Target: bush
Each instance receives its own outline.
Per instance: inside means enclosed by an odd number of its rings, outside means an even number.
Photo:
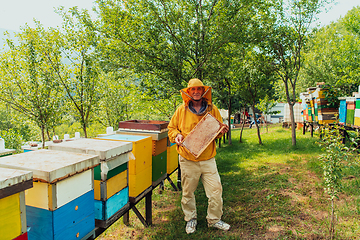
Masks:
[[[0,136],[4,139],[5,143],[5,148],[8,149],[13,149],[20,150],[22,145],[24,141],[22,136],[20,133],[13,129],[9,129],[8,131],[0,131]]]

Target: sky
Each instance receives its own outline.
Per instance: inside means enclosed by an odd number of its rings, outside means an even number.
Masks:
[[[58,14],[54,12],[54,9],[60,7],[58,6],[63,6],[67,9],[71,7],[77,6],[81,9],[87,9],[91,11],[95,0],[0,0],[0,28],[8,30],[19,31],[21,26],[23,26],[27,23],[30,27],[34,26],[33,20],[34,18],[46,27],[54,27],[61,26],[62,18]]]
[[[67,9],[74,6],[78,6],[79,9],[84,8],[91,11],[92,7],[94,4],[94,0],[0,0],[0,28],[8,30],[19,31],[21,26],[24,26],[26,23],[33,28],[33,19],[39,20],[45,27],[55,27],[60,26],[62,21],[61,17],[54,12],[54,8],[61,6],[63,6]],[[326,13],[319,14],[319,21],[322,26],[326,25],[333,21],[337,21],[339,18],[344,16],[347,12],[355,6],[360,6],[360,0],[337,0],[335,4],[331,4],[334,6]]]

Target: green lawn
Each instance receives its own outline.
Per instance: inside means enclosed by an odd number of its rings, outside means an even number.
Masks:
[[[109,228],[97,239],[327,239],[329,223],[329,202],[323,191],[321,169],[320,164],[317,158],[322,152],[320,148],[316,143],[319,139],[316,134],[311,138],[310,133],[302,134],[302,130],[297,132],[297,146],[293,147],[291,143],[291,131],[280,126],[270,127],[268,132],[262,127],[261,134],[263,145],[259,145],[255,129],[245,129],[243,133],[243,142],[239,144],[239,137],[240,129],[232,129],[232,145],[222,144],[216,158],[223,185],[224,213],[223,220],[232,225],[229,233],[207,228],[206,219],[207,199],[201,183],[196,191],[198,214],[198,222],[197,231],[189,236],[185,232],[185,223],[180,205],[181,193],[173,190],[169,183],[165,183],[165,190],[160,194],[156,188],[153,194],[153,225],[147,228],[143,226],[134,213],[130,211],[130,226],[125,226],[121,218]],[[359,178],[360,168],[353,167],[344,170],[344,191],[337,202],[337,239],[357,239],[360,234],[360,217]],[[144,201],[136,206],[144,214]],[[172,178],[175,183],[178,175],[173,173]]]

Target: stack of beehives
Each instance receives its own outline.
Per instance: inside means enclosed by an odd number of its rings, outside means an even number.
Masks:
[[[360,127],[360,85],[359,87],[359,91],[357,92],[353,92],[353,95],[355,99],[354,110],[354,124],[352,124],[356,127]]]
[[[308,122],[309,120],[308,105],[310,100],[309,99],[309,94],[306,92],[302,92],[301,94],[300,92],[300,97],[302,104],[301,102],[302,108],[302,117],[304,122]]]
[[[347,110],[346,101],[346,97],[340,97],[338,98],[340,102],[339,109],[339,124],[341,125],[345,125],[346,121],[346,114]]]
[[[339,97],[340,102],[339,111],[339,124],[344,125],[352,127],[360,127],[360,85],[359,87],[359,92],[353,92],[353,96],[351,97]]]
[[[319,83],[317,83],[317,87],[314,96],[315,94],[315,100],[317,105],[317,109],[318,123],[321,124],[325,124],[334,123],[336,120],[336,116],[334,115],[338,114],[338,109],[330,104],[326,98],[325,94],[328,90],[330,86],[327,85],[323,82]]]
[[[330,106],[329,102],[326,99],[325,94],[330,87],[323,82],[321,82],[316,84],[316,87],[307,88],[307,94],[303,93],[299,97],[306,103],[303,106],[303,112],[307,112],[308,115],[304,114],[304,120],[311,122],[316,122],[320,124],[327,124],[335,122],[335,115],[338,114],[338,109],[334,107]],[[307,107],[307,111],[305,110]]]
[[[355,97],[346,97],[346,122],[345,120],[346,125],[351,126],[355,125],[354,124],[355,107],[355,103],[356,99]]]
[[[315,97],[313,95],[316,89],[315,87],[309,87],[311,88],[307,88],[307,91],[309,95],[310,110],[309,115],[309,122],[315,122],[317,121],[317,117],[315,113],[316,113],[315,110]]]

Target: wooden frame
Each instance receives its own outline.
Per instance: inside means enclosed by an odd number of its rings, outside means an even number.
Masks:
[[[209,113],[207,113],[184,139],[181,144],[197,159],[202,153],[217,136],[221,132],[224,127],[221,122]]]

